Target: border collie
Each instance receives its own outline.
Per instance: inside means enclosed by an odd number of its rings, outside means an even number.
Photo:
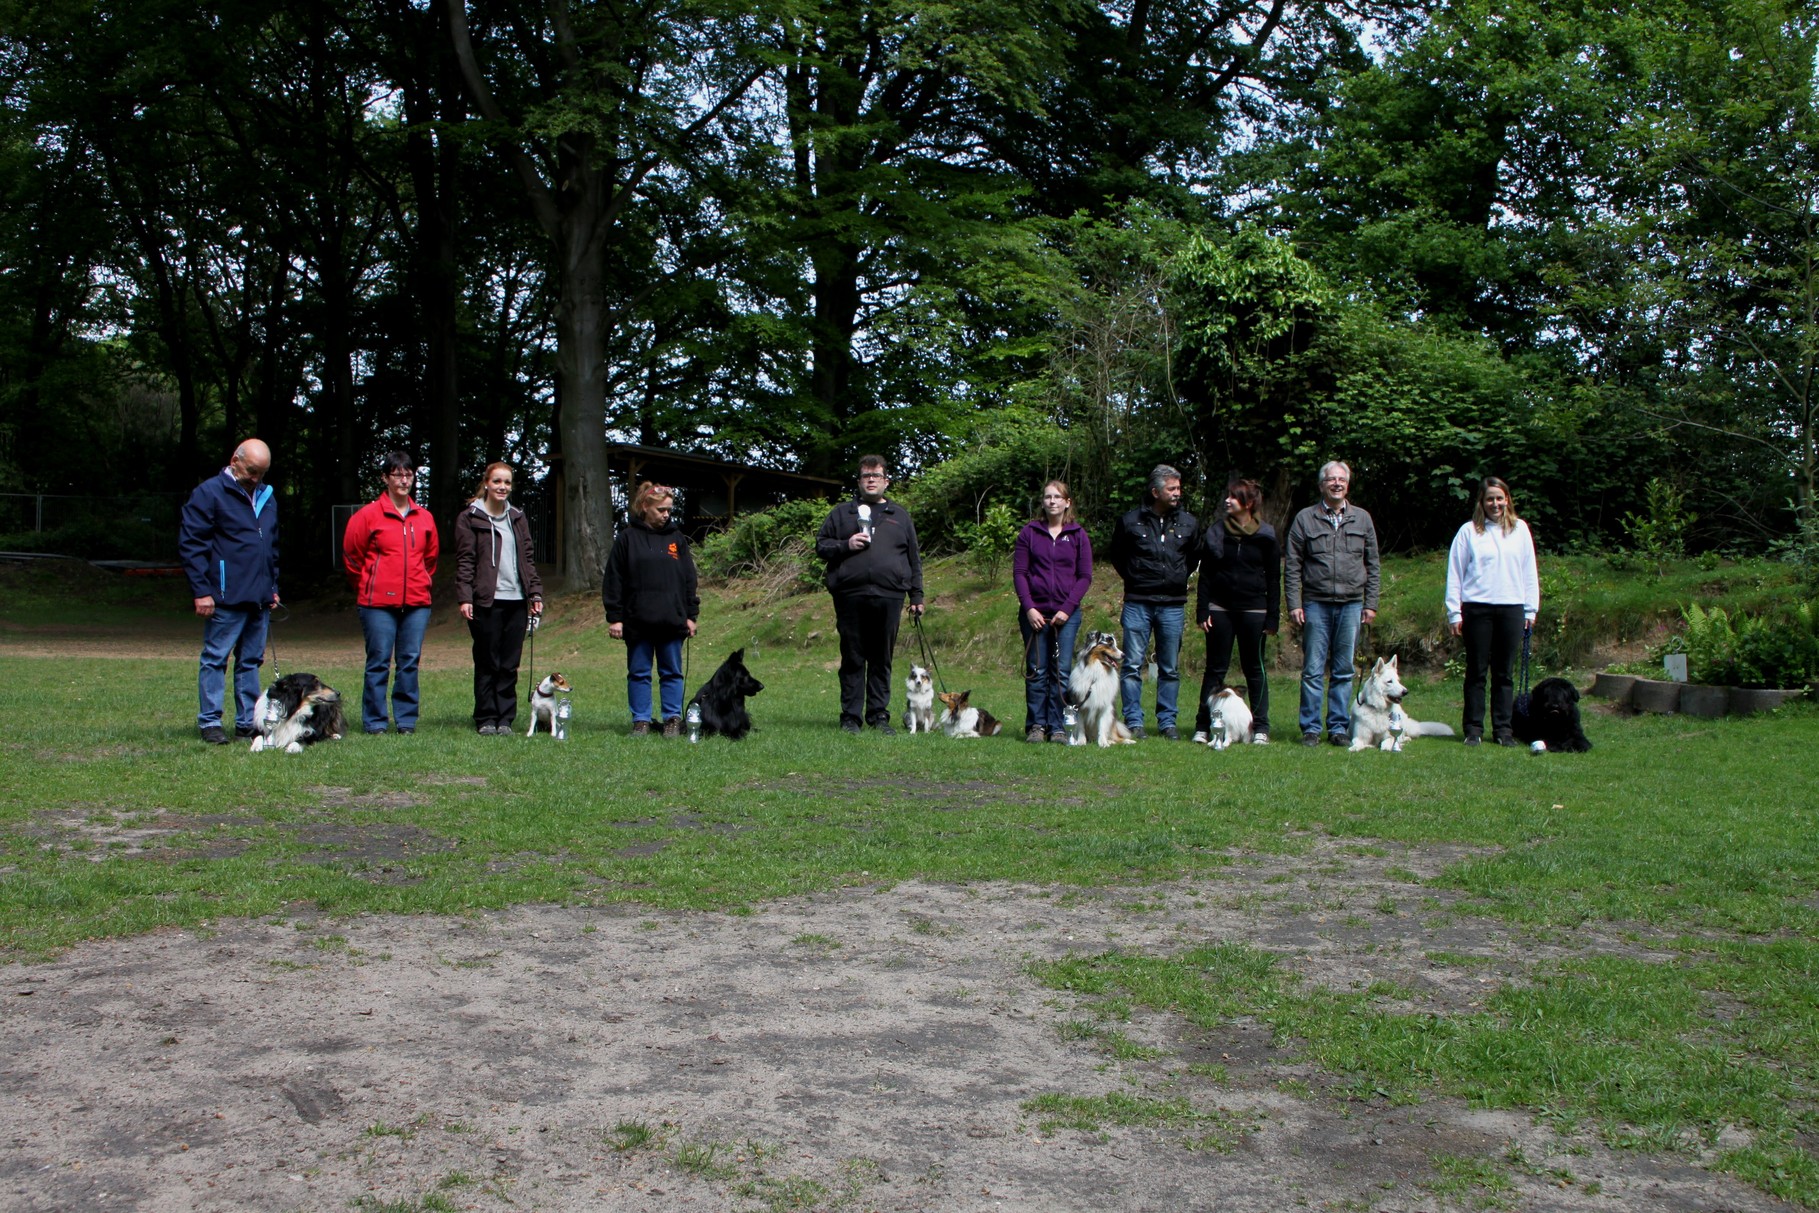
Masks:
[[[259,730],[250,747],[252,752],[279,748],[290,753],[300,753],[307,746],[323,741],[340,739],[346,729],[339,694],[311,673],[296,673],[279,678],[259,697],[254,710],[255,728]]]

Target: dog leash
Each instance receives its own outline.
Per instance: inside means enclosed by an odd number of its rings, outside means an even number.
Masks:
[[[540,624],[541,614],[531,610],[527,616],[526,630],[530,648],[530,659],[526,667],[526,673],[530,680],[530,686],[533,690],[538,684],[534,677],[535,659],[535,636]],[[527,700],[531,697],[527,695],[523,697]],[[530,606],[527,602],[527,612]]]
[[[1519,686],[1513,701],[1513,716],[1527,716],[1531,697],[1530,686],[1530,670],[1532,626],[1525,623],[1523,635]]]
[[[269,614],[267,636],[265,647],[271,661],[273,681],[281,678],[282,674],[275,644],[272,639],[271,625],[280,622],[288,621],[290,615],[287,607],[281,603],[266,608]],[[277,613],[280,609],[285,613],[281,616]]]
[[[927,666],[935,676],[936,682],[943,694],[948,692],[925,635],[922,622],[922,615],[918,613],[911,616],[914,630],[917,637],[922,657]]]

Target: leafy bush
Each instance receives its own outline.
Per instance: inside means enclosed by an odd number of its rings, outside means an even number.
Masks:
[[[1798,569],[1802,580],[1810,587],[1819,587],[1819,509],[1809,509],[1800,518],[1793,535],[1772,545],[1771,551],[1773,555]]]
[[[956,537],[965,548],[968,562],[984,576],[988,584],[996,582],[1006,560],[1014,549],[1016,538],[1022,525],[1017,513],[1000,501],[990,506],[980,522],[960,522],[955,528]]]
[[[1656,564],[1658,576],[1662,573],[1667,562],[1684,558],[1686,531],[1698,516],[1684,509],[1684,494],[1667,480],[1655,476],[1646,485],[1646,514],[1626,513],[1623,522],[1624,527],[1639,553]]]
[[[1684,635],[1684,650],[1687,656],[1688,677],[1691,682],[1714,685],[1734,685],[1738,682],[1737,635],[1735,627],[1723,607],[1714,607],[1708,612],[1695,603],[1685,608],[1682,614],[1687,626]]]
[[[830,508],[824,500],[790,501],[737,518],[728,529],[705,540],[696,551],[697,566],[704,577],[717,581],[738,577],[758,577],[771,581],[780,593],[811,591],[820,584],[821,566],[814,552],[815,537]]]
[[[1721,607],[1707,611],[1694,604],[1683,611],[1687,626],[1683,639],[1688,658],[1688,678],[1694,683],[1779,688],[1802,687],[1819,673],[1819,631],[1815,627],[1817,613],[1813,603],[1805,603],[1790,615],[1766,618],[1744,616],[1733,621]]]

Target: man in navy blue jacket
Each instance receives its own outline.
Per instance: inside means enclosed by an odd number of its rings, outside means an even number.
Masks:
[[[278,508],[272,488],[263,483],[272,459],[268,445],[253,437],[238,445],[227,467],[195,488],[183,509],[178,550],[192,589],[195,613],[206,621],[200,661],[198,725],[204,742],[223,746],[229,741],[223,721],[227,662],[233,655],[235,696],[234,735],[246,739],[254,735],[253,709],[260,693],[259,674],[265,648],[270,608],[278,603]]]

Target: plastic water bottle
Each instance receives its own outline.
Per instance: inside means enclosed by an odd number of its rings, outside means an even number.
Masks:
[[[686,714],[687,736],[690,743],[697,743],[701,740],[702,716],[699,702],[689,704]]]

